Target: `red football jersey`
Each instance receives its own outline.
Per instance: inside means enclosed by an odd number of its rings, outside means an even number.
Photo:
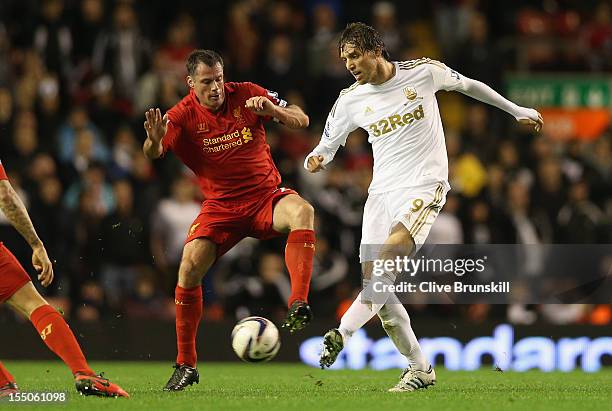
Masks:
[[[276,93],[271,92],[253,83],[225,83],[225,100],[221,108],[214,113],[201,106],[193,90],[178,103],[167,112],[169,120],[167,132],[162,141],[164,152],[171,150],[197,175],[201,189],[206,199],[225,200],[245,199],[259,195],[262,191],[276,188],[282,180],[272,159],[269,146],[266,142],[263,121],[271,118],[259,116],[244,107],[246,100],[255,96],[265,96],[277,105],[284,106],[286,102],[278,98]]]

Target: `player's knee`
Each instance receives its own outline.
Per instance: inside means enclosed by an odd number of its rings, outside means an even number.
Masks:
[[[386,242],[386,244],[391,252],[394,254],[406,255],[411,256],[415,249],[415,242],[412,236],[406,227],[402,223],[398,223],[393,229]]]
[[[312,228],[314,224],[314,207],[306,201],[299,202],[301,203],[296,204],[293,210],[293,224],[293,228]]]
[[[208,267],[204,262],[192,256],[184,256],[181,262],[179,270],[179,285],[183,284],[191,287],[199,285],[206,272]]]
[[[182,280],[186,280],[199,283],[215,260],[216,252],[216,245],[210,240],[202,238],[193,240],[185,246],[179,269],[179,283]]]

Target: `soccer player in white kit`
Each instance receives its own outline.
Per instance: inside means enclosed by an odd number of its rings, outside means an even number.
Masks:
[[[372,273],[373,261],[377,259],[393,259],[398,255],[413,256],[424,242],[434,221],[445,202],[450,186],[448,182],[448,161],[442,124],[435,94],[439,90],[454,90],[508,112],[520,123],[533,125],[538,132],[544,123],[542,117],[535,109],[521,107],[508,100],[483,83],[466,77],[437,61],[426,58],[401,62],[391,61],[379,33],[371,27],[361,23],[351,23],[343,31],[339,43],[340,57],[356,80],[354,84],[341,92],[328,116],[321,141],[307,157],[303,166],[310,172],[318,172],[333,159],[339,147],[345,144],[348,134],[359,127],[367,131],[374,158],[373,177],[364,209],[360,255],[364,276],[364,291],[368,285]],[[322,367],[331,366],[351,335],[378,313],[385,330],[400,352],[408,359],[410,367],[403,372],[398,383],[388,391],[403,392],[413,391],[435,384],[436,380],[435,372],[421,351],[418,341],[411,327],[408,314],[395,295],[391,295],[383,302],[364,296],[363,290],[340,320],[340,326],[326,333],[320,363]],[[367,245],[381,245],[377,251]]]

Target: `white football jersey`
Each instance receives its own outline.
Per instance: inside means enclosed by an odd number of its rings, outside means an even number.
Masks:
[[[463,90],[462,78],[458,73],[439,62],[428,58],[395,63],[395,75],[383,84],[377,85],[356,83],[342,91],[328,116],[321,141],[311,155],[324,155],[324,165],[332,160],[339,146],[344,145],[349,132],[361,127],[368,132],[368,140],[372,145],[374,161],[373,178],[369,189],[369,193],[381,193],[401,188],[414,187],[443,181],[448,187],[448,161],[442,124],[435,94],[438,90]]]

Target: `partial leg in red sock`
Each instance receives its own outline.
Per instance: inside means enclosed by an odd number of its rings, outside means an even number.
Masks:
[[[294,301],[302,301],[307,302],[309,287],[312,273],[313,261],[315,250],[315,235],[313,230],[300,229],[291,231],[288,236],[285,251],[285,262],[290,275],[291,283],[291,294],[289,298],[288,305],[290,307]]]
[[[197,330],[203,313],[202,290],[201,286],[188,289],[183,288],[177,285],[175,291],[176,317],[176,328],[178,353],[176,362],[181,365],[185,364],[191,367],[196,367],[197,360],[196,341]]]
[[[54,308],[49,305],[43,305],[34,310],[31,315],[30,320],[39,333],[43,341],[49,348],[52,351],[62,359],[71,370],[74,375],[78,373],[92,375],[95,374],[88,365],[81,349],[74,335],[61,315]]]

